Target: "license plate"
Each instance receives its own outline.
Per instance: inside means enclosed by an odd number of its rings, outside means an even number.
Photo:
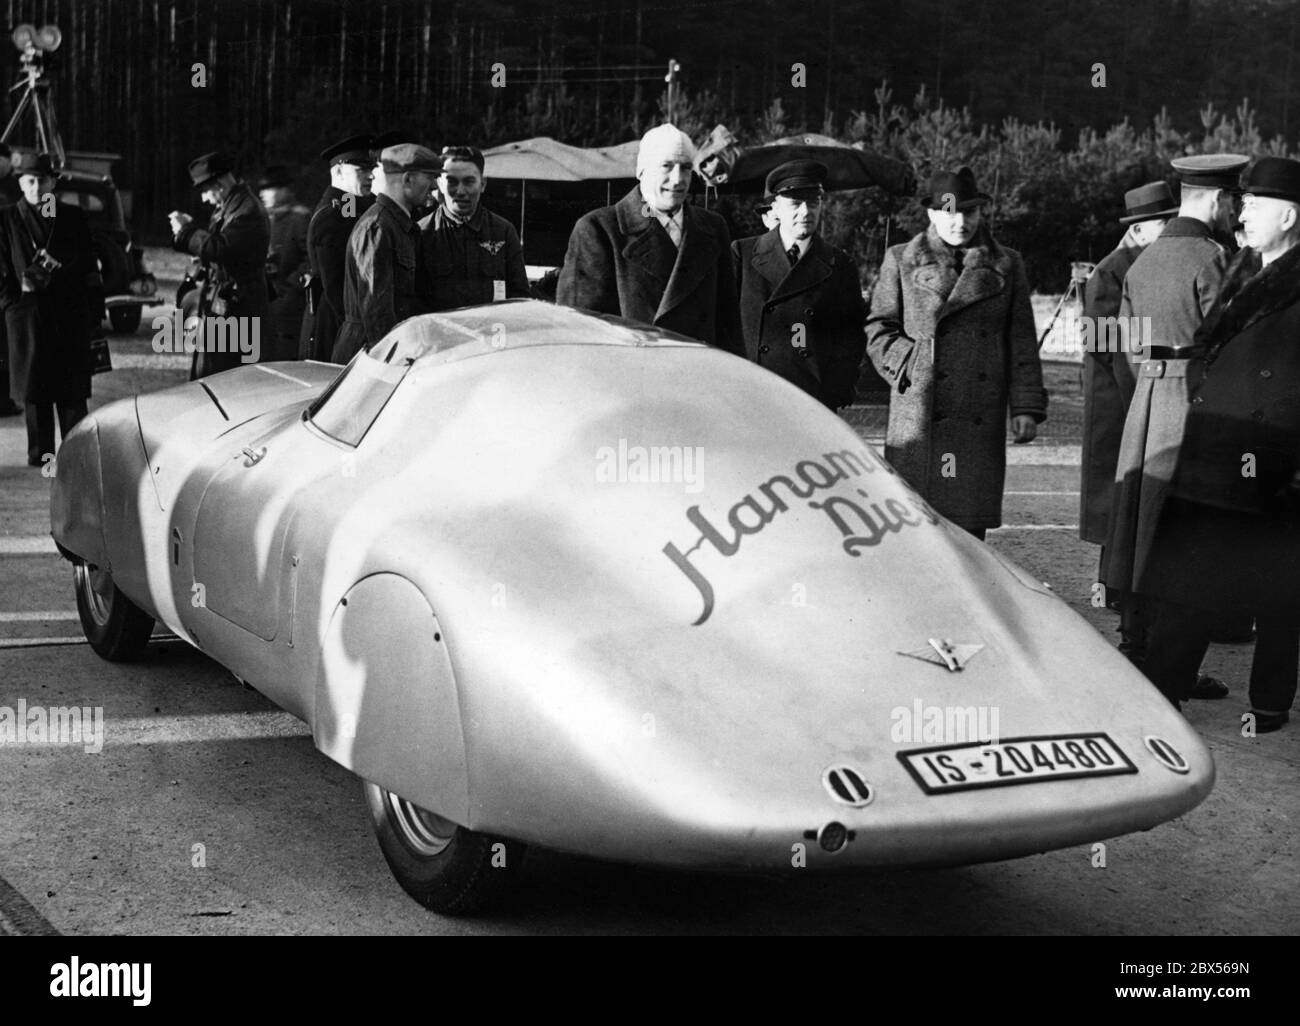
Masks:
[[[928,795],[1062,779],[1071,779],[1137,773],[1136,768],[1118,746],[1104,732],[1005,739],[995,743],[977,743],[908,750],[897,754],[907,770]]]

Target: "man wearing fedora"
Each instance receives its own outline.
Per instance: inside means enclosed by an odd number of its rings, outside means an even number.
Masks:
[[[1194,367],[1185,430],[1141,586],[1152,607],[1146,673],[1175,705],[1188,694],[1216,627],[1226,617],[1253,616],[1257,632],[1249,686],[1251,712],[1242,718],[1257,734],[1278,729],[1288,721],[1300,667],[1300,391],[1300,161],[1265,156],[1243,175],[1241,220],[1250,249],[1238,254],[1227,271],[1219,297],[1195,336]]]
[[[1020,254],[996,242],[983,220],[982,207],[992,199],[978,189],[970,168],[934,174],[928,201],[929,227],[906,243],[888,249],[873,294],[867,326],[867,350],[875,366],[891,387],[886,449],[888,462],[940,513],[978,538],[1000,525],[1006,464],[1007,417],[1017,445],[1032,441],[1048,410],[1026,272]]]
[[[354,226],[373,203],[372,186],[374,161],[372,153],[373,138],[365,133],[350,136],[327,147],[319,156],[329,164],[330,186],[324,191],[311,216],[307,231],[307,250],[310,272],[309,301],[300,336],[299,354],[302,359],[329,361],[344,318],[344,275],[348,240]]]
[[[1135,369],[1136,387],[1125,421],[1117,462],[1115,494],[1103,556],[1102,581],[1109,591],[1121,593],[1121,649],[1140,668],[1149,651],[1148,622],[1139,588],[1176,463],[1188,406],[1188,389],[1202,365],[1189,359],[1196,350],[1195,334],[1219,293],[1229,259],[1236,183],[1249,158],[1231,153],[1176,158],[1171,164],[1182,180],[1179,215],[1170,220],[1161,234],[1134,262],[1123,280],[1120,321],[1138,328],[1126,337],[1126,357]],[[1185,697],[1224,698],[1228,688],[1212,677],[1203,677]]]
[[[1115,329],[1121,304],[1124,277],[1136,258],[1155,240],[1178,209],[1168,185],[1162,181],[1144,185],[1125,193],[1126,214],[1118,222],[1128,227],[1116,248],[1098,263],[1084,286],[1082,316],[1091,329],[1089,336],[1096,342],[1083,352],[1083,419],[1079,537],[1084,541],[1104,546],[1114,497],[1115,472],[1126,413],[1136,385],[1131,364],[1114,343],[1120,339]],[[1118,596],[1107,596],[1107,605],[1117,605]]]
[[[360,350],[367,350],[386,335],[401,320],[425,311],[416,271],[421,232],[412,215],[426,203],[441,168],[441,158],[423,145],[404,143],[384,148],[381,155],[382,174],[375,182],[376,202],[360,217],[349,238],[345,267],[344,292],[345,319],[336,340],[332,356],[333,362],[346,363]]]
[[[79,207],[54,200],[58,172],[48,154],[24,154],[17,167],[22,199],[0,211],[0,304],[7,332],[10,373],[9,386],[13,400],[26,408],[27,463],[35,468],[50,460],[55,452],[55,417],[63,438],[86,413],[92,378],[90,345],[105,314],[103,285],[87,222]]]
[[[764,235],[733,242],[732,249],[740,302],[740,318],[747,356],[835,410],[851,403],[866,340],[863,331],[867,313],[853,260],[817,236],[828,168],[816,160],[794,160],[778,166],[767,176],[765,190],[777,225]]]
[[[688,135],[665,123],[646,132],[639,144],[636,165],[638,185],[616,204],[586,214],[573,227],[557,289],[558,304],[614,315],[668,329],[739,355],[743,353],[729,233],[725,220],[718,214],[686,203],[696,151]]]
[[[242,362],[256,362],[261,352],[248,352],[229,343],[228,329],[210,330],[210,319],[233,319],[243,337],[258,340],[271,334],[261,330],[268,308],[266,265],[269,243],[269,225],[266,211],[248,186],[237,177],[232,161],[221,152],[202,155],[189,164],[189,174],[203,201],[214,208],[207,229],[200,228],[190,215],[176,211],[169,215],[176,250],[196,257],[203,279],[194,313],[201,319],[199,345],[193,356],[191,380],[234,368]]]
[[[270,331],[263,339],[262,359],[266,361],[294,360],[298,357],[299,338],[306,302],[304,278],[309,269],[306,248],[306,235],[311,213],[306,207],[294,201],[293,176],[287,167],[277,165],[267,168],[257,183],[259,196],[268,216],[270,238],[267,262],[268,287],[271,294],[268,310]]]

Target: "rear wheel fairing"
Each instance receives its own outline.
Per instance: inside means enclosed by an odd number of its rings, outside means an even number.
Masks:
[[[52,536],[59,545],[88,562],[111,570],[111,564],[105,544],[103,529],[103,488],[98,420],[93,414],[83,419],[62,443],[59,449],[51,491],[50,516]]]
[[[323,641],[321,665],[312,726],[316,745],[322,752],[365,779],[461,825],[470,825],[467,775],[460,709],[446,635],[422,593],[409,581],[393,574],[374,574],[357,583],[335,609]]]

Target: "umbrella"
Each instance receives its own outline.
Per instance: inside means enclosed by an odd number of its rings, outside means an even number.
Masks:
[[[724,126],[717,126],[700,152],[697,169],[709,185],[725,187],[725,191],[748,192],[762,190],[768,172],[785,162],[798,159],[815,159],[826,165],[829,172],[826,184],[827,190],[846,190],[878,186],[892,193],[903,194],[915,191],[916,181],[912,169],[904,163],[819,134],[809,134],[788,137],[757,146],[739,147]]]

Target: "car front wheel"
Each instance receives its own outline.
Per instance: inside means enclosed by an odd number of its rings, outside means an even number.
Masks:
[[[78,612],[84,634],[94,651],[108,661],[131,661],[142,655],[153,631],[154,619],[138,607],[117,589],[109,572],[87,563],[80,562],[75,565],[75,587]]]
[[[381,851],[401,888],[430,910],[449,915],[470,915],[488,906],[502,895],[519,872],[525,849],[524,845],[466,829],[368,781],[364,783],[364,794]]]

